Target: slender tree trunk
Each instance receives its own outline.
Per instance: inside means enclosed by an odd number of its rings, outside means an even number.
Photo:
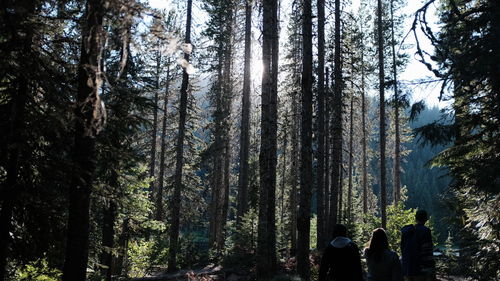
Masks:
[[[101,264],[105,266],[103,270],[103,274],[107,281],[111,281],[113,269],[113,263],[112,263],[114,243],[114,225],[116,218],[116,204],[112,198],[108,203],[104,212],[103,220],[102,239],[103,250],[101,254]],[[112,175],[113,178],[110,184],[115,187],[117,186],[117,175]]]
[[[325,192],[324,177],[325,131],[325,116],[324,109],[325,105],[324,84],[325,52],[325,41],[324,37],[325,33],[324,29],[325,15],[325,5],[324,0],[317,0],[318,20],[318,94],[317,98],[318,102],[318,138],[317,159],[318,163],[317,170],[317,244],[319,249],[323,249],[324,245],[324,234],[325,226],[324,228],[325,221],[324,216],[325,212],[324,195]]]
[[[237,224],[241,223],[241,219],[248,209],[248,190],[249,150],[250,140],[249,136],[250,126],[250,114],[251,102],[250,97],[251,75],[251,36],[252,2],[251,0],[247,0],[245,6],[245,53],[243,90],[242,99],[242,115],[241,124],[240,147],[240,169],[238,185],[237,206]]]
[[[312,182],[312,110],[312,86],[313,80],[312,73],[313,69],[312,52],[312,8],[311,0],[304,0],[303,5],[302,32],[303,36],[302,83],[302,111],[301,146],[300,197],[298,223],[298,235],[297,272],[302,279],[308,281],[310,277],[309,250],[310,246],[310,227]]]
[[[383,35],[382,12],[382,0],[378,0],[377,13],[377,21],[378,43],[379,74],[379,93],[380,105],[379,109],[380,119],[379,131],[380,155],[380,201],[382,225],[382,228],[386,228],[386,207],[387,203],[386,188],[386,137],[385,132],[386,128],[385,119],[385,99],[384,92],[385,88],[384,75],[384,44]]]
[[[102,24],[105,4],[105,0],[88,0],[87,3],[82,32],[82,48],[78,71],[78,92],[76,100],[75,113],[76,120],[75,129],[75,141],[73,151],[73,158],[75,169],[71,176],[69,203],[69,212],[65,259],[62,280],[67,281],[74,281],[85,280],[88,258],[89,226],[89,207],[95,167],[95,138],[99,132],[103,116],[99,91],[103,80],[99,73],[100,69],[104,30]]]
[[[395,44],[394,23],[394,11],[393,4],[394,0],[390,0],[391,24],[391,32],[392,60],[392,70],[394,86],[394,93],[395,129],[395,140],[394,163],[393,193],[394,201],[396,206],[399,202],[401,197],[400,190],[401,186],[400,171],[401,171],[400,164],[400,135],[399,100],[399,95],[398,90],[396,56]]]
[[[287,156],[287,152],[288,140],[287,129],[289,125],[287,116],[285,116],[284,125],[284,132],[283,151],[283,155],[282,168],[281,175],[280,196],[280,219],[281,233],[285,233],[284,225],[285,207],[285,188],[286,178]]]
[[[156,56],[156,84],[154,96],[153,122],[151,145],[150,160],[150,166],[149,175],[151,179],[150,186],[149,185],[150,190],[150,194],[151,202],[155,201],[154,200],[155,184],[156,180],[155,176],[156,164],[156,158],[157,138],[158,116],[158,107],[160,84],[161,55],[159,48],[160,44],[158,41],[158,50]]]
[[[228,12],[228,16],[225,28],[227,41],[224,57],[224,80],[223,84],[224,88],[224,145],[224,164],[223,199],[220,223],[220,229],[219,234],[220,240],[218,244],[221,252],[224,245],[224,231],[226,224],[228,215],[229,203],[230,179],[230,171],[231,151],[230,146],[231,132],[231,112],[233,91],[231,74],[232,68],[232,50],[233,40],[232,42],[233,35],[234,15],[233,17],[234,10],[230,2],[230,11]]]
[[[328,223],[330,216],[330,159],[331,153],[330,155],[331,142],[330,144],[331,135],[330,130],[331,118],[330,114],[331,106],[329,106],[331,99],[330,100],[329,81],[329,70],[327,67],[325,70],[325,115],[324,119],[325,121],[324,125],[325,137],[324,135],[325,143],[325,155],[324,159],[325,163],[324,176],[325,180],[324,187],[325,192],[324,197],[324,220],[323,227],[324,231],[323,238],[323,247],[325,247],[329,237],[328,228]]]
[[[164,217],[163,216],[164,211],[163,210],[163,191],[164,185],[165,163],[165,156],[166,146],[165,141],[166,135],[168,103],[170,79],[170,62],[167,62],[166,88],[165,91],[163,103],[163,110],[162,125],[161,140],[160,163],[160,167],[158,183],[158,187],[156,197],[156,208],[155,219],[158,221],[163,221]]]
[[[297,243],[297,197],[298,175],[298,163],[299,147],[298,130],[299,132],[298,117],[300,116],[298,108],[298,102],[296,97],[292,102],[293,126],[291,134],[292,149],[291,154],[292,159],[291,168],[291,180],[290,203],[290,234],[291,248],[290,252],[294,257],[296,255]]]
[[[121,228],[121,232],[119,236],[118,242],[119,254],[116,260],[115,267],[113,267],[113,271],[117,275],[127,275],[127,261],[128,257],[127,255],[128,251],[129,231],[129,218],[125,218],[122,224]]]
[[[276,173],[277,117],[277,96],[276,87],[277,69],[277,45],[274,37],[278,36],[277,27],[277,11],[278,9],[277,0],[263,0],[263,47],[262,51],[263,59],[262,91],[261,140],[261,146],[259,158],[260,174],[259,207],[258,242],[257,251],[257,278],[260,280],[267,280],[274,274],[276,267],[275,206]]]
[[[335,14],[334,47],[334,77],[333,126],[333,143],[332,168],[331,166],[332,174],[330,204],[330,225],[328,233],[333,233],[333,228],[337,221],[341,204],[339,199],[341,196],[341,181],[340,179],[342,166],[341,164],[342,154],[342,79],[340,27],[340,0],[335,0]]]
[[[169,236],[170,244],[168,263],[168,270],[172,272],[176,270],[177,264],[178,241],[180,229],[181,190],[182,188],[183,161],[184,153],[184,144],[186,125],[189,75],[184,68],[180,92],[179,121],[178,135],[176,147],[176,160],[174,180],[174,190],[171,205],[171,223]],[[192,0],[187,0],[186,32],[185,39],[185,43],[190,44],[191,42],[191,21],[192,17],[191,13],[192,9]],[[184,59],[189,62],[190,54],[186,53],[184,55]]]
[[[349,123],[350,121],[349,138],[349,153],[348,176],[348,182],[347,205],[347,209],[346,220],[351,223],[352,221],[352,200],[353,178],[353,153],[354,155],[353,146],[353,140],[354,132],[353,128],[354,124],[353,125],[354,105],[354,91],[351,92]]]
[[[367,139],[366,116],[366,109],[365,86],[365,70],[363,52],[364,51],[362,48],[361,63],[361,91],[362,113],[362,177],[363,199],[363,214],[367,216],[368,210],[368,186],[367,165]]]

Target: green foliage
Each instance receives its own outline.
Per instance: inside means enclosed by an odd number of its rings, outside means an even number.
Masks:
[[[16,270],[14,280],[12,281],[56,281],[61,280],[62,272],[58,269],[50,267],[46,258],[44,258],[31,262],[30,262]]]
[[[128,273],[130,277],[141,277],[149,272],[152,264],[151,261],[151,257],[154,250],[155,241],[151,240],[148,241],[144,239],[138,239],[129,242],[128,255],[128,266],[129,270]]]
[[[256,209],[250,208],[244,215],[240,224],[236,226],[236,229],[233,234],[234,246],[228,254],[224,257],[223,264],[227,267],[244,267],[251,268],[255,263],[255,256],[257,244],[257,231],[258,215]]]

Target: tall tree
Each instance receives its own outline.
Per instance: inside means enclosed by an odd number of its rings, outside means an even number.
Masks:
[[[395,31],[394,6],[394,0],[390,0],[390,5],[391,29],[391,33],[392,65],[392,70],[394,93],[394,119],[395,131],[394,136],[395,140],[394,149],[394,162],[393,191],[393,195],[394,203],[397,205],[401,198],[401,165],[400,161],[401,156],[400,145],[401,141],[400,132],[400,116],[399,118],[400,110],[400,100],[398,91],[397,68],[396,52]]]
[[[317,243],[319,249],[323,249],[325,243],[324,239],[325,223],[325,186],[324,182],[325,174],[325,95],[324,91],[325,85],[325,75],[324,71],[325,67],[325,30],[324,26],[325,22],[325,4],[324,0],[317,0],[318,24],[318,80],[317,91],[318,113],[317,120],[318,118],[318,138],[317,159],[318,163],[317,170],[317,232]]]
[[[155,219],[159,221],[163,221],[163,190],[164,186],[165,164],[166,142],[167,118],[168,104],[170,88],[170,61],[168,61],[167,64],[166,83],[164,96],[163,101],[162,129],[161,134],[160,157],[160,162],[158,182],[158,188],[156,194]]]
[[[300,277],[308,281],[310,277],[309,250],[310,246],[310,230],[311,202],[312,186],[313,182],[312,177],[312,103],[313,64],[312,51],[312,5],[311,0],[303,0],[302,33],[303,37],[302,46],[303,50],[302,63],[302,97],[301,140],[300,193],[299,212],[297,226],[298,231],[297,252],[297,271]]]
[[[78,67],[78,93],[76,98],[75,115],[76,120],[73,151],[74,171],[71,175],[68,224],[66,247],[66,253],[63,271],[63,281],[71,281],[85,280],[88,259],[89,227],[89,207],[95,168],[95,139],[101,128],[103,121],[103,112],[102,103],[99,96],[99,92],[102,82],[100,71],[101,67],[104,31],[102,24],[106,4],[106,0],[87,0],[82,31],[81,55]]]
[[[276,174],[276,165],[277,159],[276,155],[277,139],[277,80],[277,52],[277,48],[278,24],[277,18],[278,10],[278,4],[277,0],[263,0],[263,36],[262,59],[263,63],[262,86],[261,103],[262,101],[261,126],[261,147],[259,157],[260,185],[259,192],[259,216],[258,233],[257,256],[257,275],[259,280],[268,280],[276,270],[275,204]]]
[[[180,92],[179,119],[178,133],[176,147],[174,183],[174,190],[171,205],[171,221],[169,237],[170,243],[168,262],[168,271],[174,271],[177,267],[177,261],[178,245],[180,226],[181,191],[183,186],[182,181],[184,157],[184,142],[186,131],[187,102],[188,100],[189,74],[186,66],[183,70],[182,82]],[[185,44],[191,44],[191,33],[192,11],[192,0],[187,0],[186,26],[185,31]],[[190,52],[184,52],[184,58],[185,62],[189,63],[190,56]]]
[[[250,126],[250,114],[251,102],[250,98],[251,80],[251,36],[252,14],[253,3],[251,0],[247,0],[245,3],[245,36],[244,67],[244,74],[242,100],[241,127],[239,161],[240,161],[238,185],[237,206],[237,223],[241,222],[241,217],[245,214],[248,209],[248,200],[249,158],[249,150],[250,140],[249,136]]]
[[[334,47],[334,79],[333,108],[332,124],[333,130],[332,143],[332,158],[330,192],[330,213],[328,233],[332,233],[334,226],[337,222],[340,207],[339,199],[341,183],[342,155],[342,84],[341,45],[341,33],[340,29],[341,19],[341,13],[340,0],[335,0],[335,14]]]
[[[377,33],[378,57],[379,79],[379,125],[380,167],[380,206],[381,210],[382,228],[386,228],[387,219],[386,214],[387,197],[386,192],[386,137],[385,130],[386,132],[385,109],[385,97],[384,93],[385,89],[384,62],[384,39],[383,34],[382,5],[382,0],[378,0],[377,5]]]

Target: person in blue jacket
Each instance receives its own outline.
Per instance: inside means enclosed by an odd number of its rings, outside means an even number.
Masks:
[[[435,262],[433,256],[433,246],[431,230],[424,225],[428,220],[428,213],[424,210],[418,210],[415,217],[416,221],[416,225],[408,225],[402,228],[401,232],[402,236],[401,240],[402,264],[403,273],[407,281],[431,281],[435,280]]]
[[[363,281],[363,276],[359,249],[357,245],[347,237],[347,229],[343,224],[338,224],[334,226],[333,239],[325,250],[321,261],[319,275],[319,281]]]

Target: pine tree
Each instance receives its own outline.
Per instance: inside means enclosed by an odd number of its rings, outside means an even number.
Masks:
[[[302,94],[301,131],[300,194],[299,212],[297,222],[298,237],[297,244],[297,271],[300,277],[308,281],[310,277],[310,271],[309,256],[311,205],[312,181],[312,89],[313,77],[312,44],[312,5],[311,0],[305,0],[303,3],[303,16],[302,29],[303,39],[302,44],[303,48],[302,59]]]
[[[178,133],[176,147],[174,186],[174,191],[171,204],[171,221],[169,237],[170,243],[168,263],[168,271],[176,271],[177,265],[178,243],[180,227],[181,192],[183,186],[182,179],[183,175],[184,151],[184,145],[186,130],[186,121],[188,97],[189,77],[187,66],[183,71],[182,82],[180,92],[179,120]],[[191,33],[192,11],[192,0],[187,0],[186,28],[185,31],[185,44],[191,44]],[[184,60],[189,63],[190,54],[187,51],[184,55]]]
[[[257,275],[259,280],[266,280],[273,275],[276,269],[276,240],[275,207],[276,171],[277,159],[276,155],[277,143],[277,78],[278,46],[277,42],[278,30],[278,4],[276,0],[265,0],[263,3],[263,36],[262,59],[263,63],[262,86],[261,100],[262,104],[261,121],[261,147],[259,157],[260,185],[259,192],[259,218],[258,233],[257,256]]]
[[[386,228],[386,208],[387,204],[386,185],[386,136],[385,129],[386,125],[385,116],[385,94],[384,96],[385,88],[384,63],[384,44],[382,12],[382,0],[378,0],[377,5],[377,28],[378,56],[379,78],[379,125],[380,161],[380,203],[382,223],[382,228]]]

